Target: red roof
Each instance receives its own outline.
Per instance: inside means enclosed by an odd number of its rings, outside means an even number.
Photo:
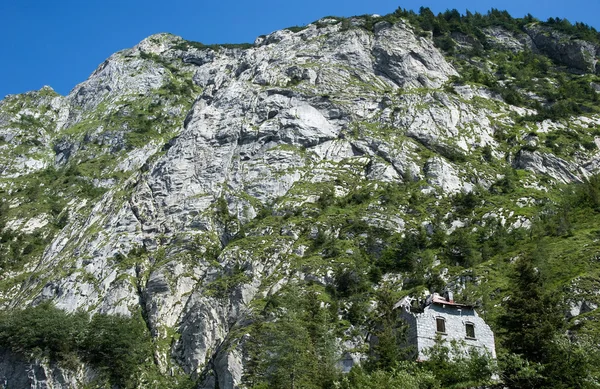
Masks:
[[[472,308],[474,307],[472,305],[464,304],[457,303],[453,301],[449,301],[442,297],[438,295],[434,294],[432,298],[432,303],[433,303],[441,305],[445,305],[457,307]]]

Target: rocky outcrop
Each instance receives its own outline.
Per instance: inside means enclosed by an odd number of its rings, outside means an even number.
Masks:
[[[567,317],[570,318],[576,317],[583,314],[593,311],[598,308],[598,304],[585,300],[581,300],[575,301],[570,302],[568,309]]]
[[[255,302],[272,295],[289,282],[307,280],[325,286],[332,283],[334,260],[312,267],[311,261],[324,255],[312,247],[315,240],[345,237],[360,239],[361,243],[349,243],[339,255],[350,256],[362,249],[382,252],[381,241],[365,235],[368,226],[396,235],[431,223],[429,210],[419,209],[421,196],[432,196],[437,201],[495,183],[518,145],[502,145],[501,130],[514,125],[514,116],[528,111],[507,105],[483,86],[451,86],[450,80],[459,73],[427,37],[417,35],[407,23],[375,22],[372,31],[357,27],[347,28],[333,19],[312,24],[299,31],[281,30],[260,38],[249,49],[204,47],[165,33],[149,37],[133,48],[114,54],[65,98],[46,89],[0,102],[0,167],[3,178],[0,189],[11,195],[8,209],[35,213],[12,218],[6,228],[42,237],[50,243],[38,252],[18,275],[25,282],[0,288],[1,303],[15,307],[52,299],[61,310],[128,315],[140,309],[157,346],[154,362],[166,373],[174,364],[203,382],[204,387],[239,388],[244,372],[244,328],[251,320]],[[39,362],[28,364],[6,353],[0,371],[12,387],[75,388],[82,376]],[[592,152],[582,155],[579,165],[545,152],[522,150],[517,154],[512,166],[559,182],[578,181],[578,165],[596,169]],[[532,45],[527,38],[493,28],[485,31],[498,47],[516,51]],[[549,41],[540,45],[560,53],[576,67],[590,65],[567,48]],[[355,214],[317,216],[321,208],[344,201],[353,205]],[[31,210],[31,187],[48,188],[41,208]],[[387,187],[392,192],[402,185],[417,193],[386,193],[373,200],[367,194]],[[360,352],[340,340],[341,353],[360,361]],[[454,227],[464,226],[450,215],[440,222]],[[343,228],[341,220],[353,224],[353,229]]]
[[[81,365],[77,371],[70,369],[66,369],[42,360],[30,361],[0,348],[0,388],[5,389],[19,388],[20,389],[74,389],[82,387],[91,377],[90,372],[86,375]]]
[[[572,165],[568,162],[551,154],[544,154],[537,151],[530,151],[525,149],[521,149],[516,156],[513,164],[515,168],[528,170],[537,174],[545,174],[562,183],[577,182],[582,180],[575,174],[572,172],[577,172],[577,167]]]
[[[382,75],[401,87],[439,87],[451,76],[457,74],[451,65],[447,63],[441,54],[433,45],[432,41],[418,36],[413,33],[411,28],[401,23],[392,26],[384,22],[375,25],[375,44],[373,50],[375,61],[374,67],[376,74]]]
[[[534,49],[534,43],[531,37],[524,33],[516,33],[512,31],[509,31],[502,27],[498,26],[491,26],[483,29],[483,33],[486,35],[487,43],[493,47],[503,50],[509,50],[515,52],[521,51],[525,49]]]
[[[583,72],[592,73],[597,73],[597,59],[600,52],[600,47],[590,42],[577,39],[573,39],[569,36],[547,27],[535,24],[525,26],[525,30],[532,40],[538,50],[546,54],[554,60],[565,65]]]
[[[459,172],[449,163],[442,158],[436,157],[428,161],[425,166],[425,174],[428,183],[440,188],[445,193],[450,193],[452,194],[460,191],[469,192],[473,190],[473,185],[469,183],[464,183],[460,176]]]

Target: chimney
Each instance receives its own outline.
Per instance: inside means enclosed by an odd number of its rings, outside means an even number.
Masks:
[[[452,303],[454,303],[453,292],[448,290],[444,294],[445,299],[449,302]]]

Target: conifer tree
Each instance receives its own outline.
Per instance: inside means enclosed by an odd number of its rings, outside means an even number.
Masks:
[[[543,363],[548,359],[547,353],[550,342],[555,334],[561,331],[564,326],[564,318],[561,311],[560,298],[549,293],[545,288],[543,277],[534,265],[537,259],[544,254],[540,247],[530,256],[524,256],[517,260],[512,278],[513,292],[506,304],[506,311],[500,318],[500,323],[504,329],[504,344],[511,351],[521,355],[531,361]]]

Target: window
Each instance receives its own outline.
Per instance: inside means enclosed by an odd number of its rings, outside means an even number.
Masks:
[[[466,332],[466,337],[469,338],[475,338],[475,331],[474,324],[472,323],[467,323],[465,324]]]
[[[436,318],[436,328],[438,333],[446,333],[445,323],[445,319],[440,317]]]

